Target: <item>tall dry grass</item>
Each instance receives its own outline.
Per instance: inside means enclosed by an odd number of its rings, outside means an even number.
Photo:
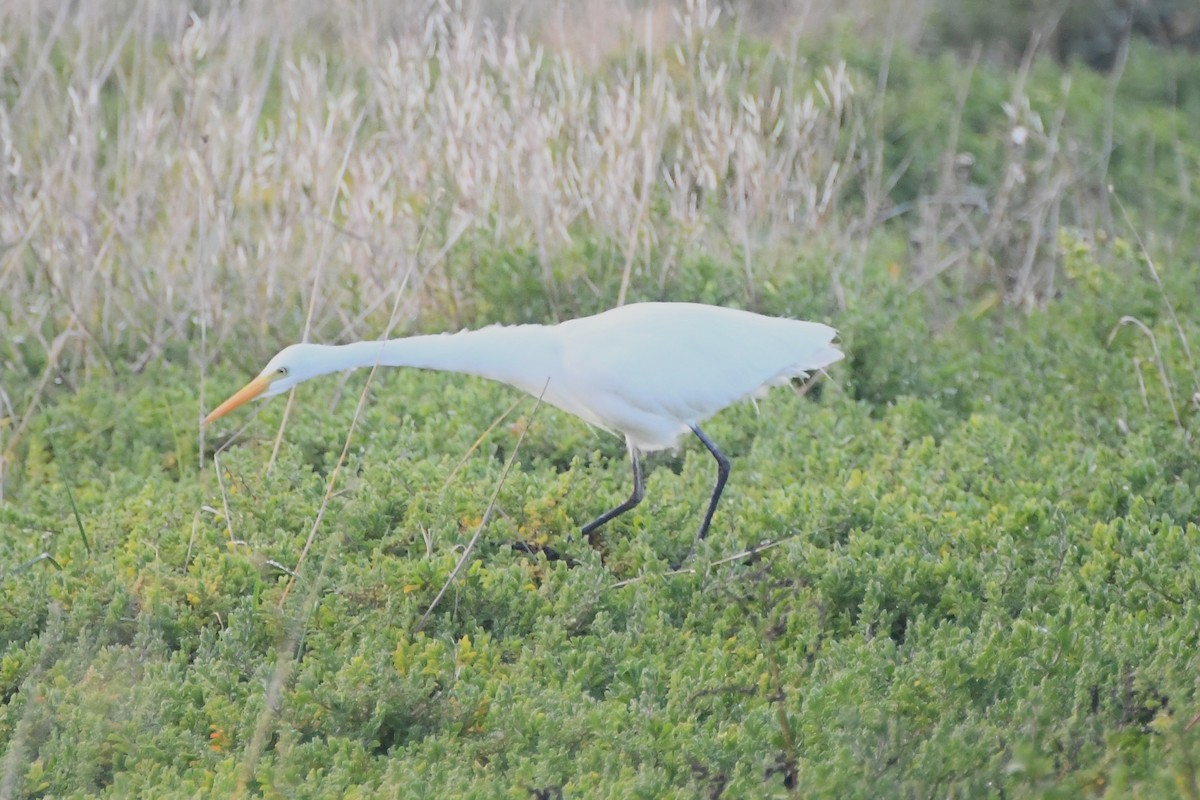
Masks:
[[[845,285],[860,282],[872,228],[906,210],[892,208],[888,192],[897,174],[884,168],[882,99],[887,73],[856,75],[840,60],[810,61],[800,43],[832,26],[830,5],[808,0],[766,6],[755,15],[707,0],[637,5],[579,4],[575,18],[557,4],[531,2],[502,13],[439,2],[214,2],[198,12],[145,0],[63,2],[0,5],[0,366],[17,381],[0,379],[1,449],[7,459],[52,386],[163,359],[207,365],[215,354],[236,352],[253,362],[296,338],[367,338],[411,327],[429,310],[444,324],[468,324],[478,316],[480,280],[533,284],[559,313],[678,293],[682,264],[701,258],[726,266],[743,303],[753,304],[761,287],[794,270],[801,252],[819,240],[830,254],[827,303],[845,302]],[[913,263],[914,286],[971,269],[1008,271],[1015,296],[1052,289],[1054,227],[1072,165],[1053,125],[1039,127],[1016,90],[1007,112],[1033,145],[1013,145],[1012,177],[986,208],[942,200],[973,191],[969,174],[948,167],[936,194],[918,203]],[[930,0],[857,0],[844,9],[887,50],[914,42]],[[476,274],[478,263],[497,253],[521,254],[510,263],[532,275]],[[945,145],[948,166],[959,156],[952,140]]]
[[[408,314],[433,298],[469,306],[444,264],[457,247],[535,248],[546,284],[612,286],[612,275],[590,275],[571,255],[578,236],[597,237],[620,250],[618,295],[597,298],[601,305],[660,290],[681,254],[717,245],[743,262],[752,287],[757,243],[783,228],[793,238],[822,225],[833,210],[855,145],[846,128],[854,87],[840,64],[813,66],[796,57],[777,62],[772,80],[715,44],[718,9],[698,0],[667,16],[647,13],[648,24],[671,25],[670,47],[632,45],[618,63],[585,74],[569,54],[549,54],[526,36],[437,2],[406,14],[379,3],[321,8],[304,2],[215,5],[203,17],[147,2],[114,5],[89,1],[4,9],[2,62],[7,98],[0,110],[0,151],[4,156],[0,218],[3,357],[25,368],[44,366],[69,375],[92,364],[129,363],[222,349],[232,336],[296,337],[308,318],[328,335],[364,336],[376,331],[393,295],[408,281]]]

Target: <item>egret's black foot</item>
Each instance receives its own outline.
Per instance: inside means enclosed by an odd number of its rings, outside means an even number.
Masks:
[[[520,552],[532,555],[540,553],[544,554],[547,560],[551,562],[556,561],[562,561],[570,568],[577,566],[578,562],[574,559],[566,555],[560,553],[553,548],[545,545],[538,545],[520,541],[510,543],[511,549],[516,552]]]
[[[679,572],[683,567],[683,565],[692,559],[694,555],[694,551],[687,554],[683,559],[669,563],[669,572]]]

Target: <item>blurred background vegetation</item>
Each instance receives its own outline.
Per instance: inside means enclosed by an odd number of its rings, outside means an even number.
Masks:
[[[110,796],[420,797],[1200,796],[1200,540],[1197,462],[1199,273],[1200,77],[1197,5],[1183,0],[887,0],[559,4],[288,0],[278,3],[63,0],[0,7],[0,798]],[[785,393],[722,413],[706,429],[735,459],[730,488],[694,574],[665,574],[713,478],[702,451],[656,458],[644,503],[591,551],[572,538],[576,523],[626,496],[623,445],[547,408],[495,425],[514,393],[483,381],[413,372],[333,377],[263,409],[240,430],[198,431],[198,416],[284,344],[302,338],[334,342],[503,322],[552,321],[646,298],[701,301],[827,321],[839,328],[848,359],[802,400]],[[497,506],[476,557],[420,632],[420,621],[496,493]],[[576,568],[510,551],[512,540],[549,545],[580,559]],[[727,557],[766,539],[776,544],[756,560]]]

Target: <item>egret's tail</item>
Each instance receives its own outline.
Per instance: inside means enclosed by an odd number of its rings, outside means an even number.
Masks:
[[[817,348],[809,354],[809,358],[805,369],[810,370],[818,370],[837,362],[841,360],[845,357],[843,352],[839,349],[831,344],[827,344]]]

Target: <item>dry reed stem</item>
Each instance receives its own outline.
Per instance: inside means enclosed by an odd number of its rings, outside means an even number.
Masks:
[[[1193,382],[1193,395],[1200,394],[1200,373],[1191,349],[1188,337],[1178,318],[1174,305],[1162,282],[1152,257],[1139,231],[1132,221],[1124,204],[1111,185],[1107,188],[1120,210],[1125,223],[1135,240],[1151,277],[1158,291],[1181,346],[1186,364]]]
[[[502,422],[524,401],[524,397],[518,397],[506,410],[496,417],[493,421],[476,439],[462,455],[446,476],[439,491],[439,496],[443,495],[458,472],[466,463],[469,458]]]
[[[471,538],[468,542],[455,566],[439,591],[419,620],[413,630],[412,635],[420,632],[424,627],[430,615],[437,607],[445,594],[457,579],[468,560],[483,531],[486,527],[496,506],[499,494],[515,461],[529,427],[527,424],[522,429],[508,460],[497,482],[491,498]],[[541,405],[546,385],[538,396],[530,413],[530,421],[534,418]]]
[[[337,480],[349,451],[353,435],[368,399],[371,385],[380,365],[377,360],[370,370],[361,392],[344,441],[342,449],[326,484],[326,490],[296,565],[288,572],[289,580],[279,600],[279,606],[282,607],[301,571],[335,491]],[[406,276],[396,295],[392,310],[393,317],[388,329],[385,333],[384,340],[391,332],[391,327],[395,324],[397,312],[407,284],[407,275],[411,273],[411,269],[405,272]],[[382,341],[379,355],[382,356]]]
[[[309,300],[300,341],[307,342],[311,333],[317,298],[321,290],[330,239],[335,227],[331,225],[322,226],[322,233],[309,295]],[[361,111],[353,126],[353,131],[346,145],[341,164],[330,195],[326,218],[332,221],[337,200],[341,196],[344,177],[355,140],[355,134],[363,122],[365,111]],[[297,389],[293,388],[288,397],[273,446],[267,469],[268,474],[274,469]],[[345,446],[349,447],[349,434]],[[375,374],[372,368],[371,378]]]
[[[788,541],[807,535],[806,533],[799,533],[776,540],[767,541],[713,561],[706,565],[709,569],[754,556],[779,546]],[[671,569],[661,574],[663,578],[692,574],[697,574],[697,567],[679,567]],[[650,577],[656,577],[657,575],[642,575],[615,582],[609,586],[613,589],[622,588],[642,581]]]
[[[1135,317],[1127,315],[1122,317],[1106,339],[1106,346],[1110,346],[1121,327],[1131,325],[1139,329],[1150,341],[1154,359],[1175,424],[1179,429],[1184,427],[1178,411],[1174,397],[1175,389],[1161,354],[1156,337],[1151,329],[1144,323]],[[1138,372],[1139,380],[1143,393],[1143,401],[1146,403],[1145,388],[1139,368]]]
[[[284,688],[291,674],[297,650],[307,630],[307,623],[318,603],[322,582],[340,539],[331,539],[327,545],[318,573],[311,582],[301,608],[303,613],[293,619],[287,638],[277,652],[279,660],[268,684],[263,709],[258,716],[253,737],[246,750],[238,785],[238,796],[244,796],[252,779],[266,741],[282,707]],[[354,433],[369,396],[370,385],[380,364],[376,363],[371,369],[361,392],[345,438],[342,450],[326,484],[326,490],[295,567],[290,569],[274,560],[267,561],[289,576],[278,605],[282,608],[296,582],[301,576],[301,570],[307,558],[334,493],[339,475],[347,457]],[[406,270],[395,295],[391,316],[385,336],[389,335],[397,319],[397,312],[412,270]],[[313,290],[314,296],[318,287],[314,284]]]

